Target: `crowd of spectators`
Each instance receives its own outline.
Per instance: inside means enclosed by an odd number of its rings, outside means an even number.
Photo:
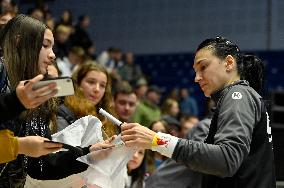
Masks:
[[[100,53],[96,52],[96,44],[89,35],[87,29],[89,27],[91,15],[80,15],[76,20],[73,16],[71,10],[64,10],[60,16],[53,15],[51,10],[48,9],[48,5],[43,8],[32,8],[27,11],[26,14],[43,22],[53,31],[55,42],[53,47],[56,58],[54,64],[57,69],[60,76],[74,77],[78,72],[77,70],[86,65],[97,64],[104,67],[110,76],[112,81],[112,89],[113,103],[118,118],[125,122],[136,122],[151,128],[152,130],[167,133],[182,138],[186,138],[192,128],[198,124],[200,115],[198,110],[198,106],[193,96],[190,95],[189,88],[174,88],[171,93],[163,93],[160,86],[149,84],[149,78],[144,74],[142,69],[135,60],[135,54],[129,49],[120,49],[118,44],[114,44],[104,51]],[[134,168],[141,168],[143,173],[137,174],[141,176],[150,175],[162,166],[164,162],[168,163],[167,158],[157,153],[143,150],[134,155],[141,156],[140,165],[133,165],[131,160],[129,166],[129,175],[136,180],[142,180],[135,173],[133,176]],[[0,24],[5,24],[19,13],[18,5],[10,1],[3,0],[1,6]],[[65,101],[65,105],[70,103],[70,97]],[[137,185],[144,186],[144,183],[136,182]],[[130,187],[135,184],[129,183]],[[142,178],[144,182],[146,178]],[[142,169],[141,165],[145,166]],[[162,96],[168,96],[163,98]]]

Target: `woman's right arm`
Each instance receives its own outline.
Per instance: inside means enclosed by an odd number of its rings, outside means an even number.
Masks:
[[[218,121],[218,130],[214,137],[214,144],[207,144],[207,143],[184,139],[179,139],[176,137],[166,134],[160,133],[156,133],[138,124],[133,123],[123,124],[122,127],[122,139],[126,144],[126,146],[134,147],[133,146],[154,150],[179,162],[181,162],[187,165],[192,169],[197,171],[222,177],[228,177],[233,175],[237,171],[243,160],[248,154],[250,150],[250,145],[252,137],[253,129],[256,123],[255,114],[260,113],[260,106],[255,104],[252,100],[251,96],[246,89],[237,87],[231,90],[226,96],[222,105],[226,106],[220,111]],[[238,92],[242,93],[243,98],[239,100],[231,97],[234,92]]]
[[[13,132],[7,129],[4,130],[0,130],[0,142],[2,146],[0,148],[0,163],[5,163],[16,159],[18,155],[18,154],[22,154],[33,157],[37,157],[48,154],[57,150],[61,149],[62,145],[63,144],[53,143],[48,143],[43,141],[48,139],[38,136],[37,136],[15,137]]]
[[[28,173],[32,178],[42,180],[56,180],[61,179],[73,174],[79,173],[85,171],[88,167],[88,165],[83,163],[76,160],[78,157],[83,156],[72,152],[73,151],[67,150],[69,151],[61,151],[56,153],[52,153],[46,156],[44,156],[40,158],[30,158],[29,160],[28,169]],[[86,147],[83,155],[86,155],[89,151],[86,152]]]
[[[73,174],[79,173],[87,170],[88,166],[87,164],[80,162],[76,159],[84,155],[91,154],[89,157],[95,160],[102,157],[104,158],[108,156],[110,150],[101,151],[97,152],[97,150],[109,148],[115,146],[111,143],[115,137],[111,137],[110,139],[99,143],[94,144],[84,148],[79,147],[77,148],[81,148],[81,152],[77,152],[73,150],[63,151],[58,152],[47,155],[40,158],[30,158],[28,166],[28,173],[32,178],[42,180],[55,180],[64,178]]]

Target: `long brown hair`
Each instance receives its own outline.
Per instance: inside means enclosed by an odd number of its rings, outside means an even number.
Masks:
[[[87,115],[93,115],[97,117],[102,121],[104,130],[108,136],[109,137],[116,134],[117,132],[117,127],[110,122],[105,119],[105,117],[98,114],[98,110],[99,108],[103,108],[104,109],[112,114],[114,114],[113,104],[112,106],[113,100],[111,90],[111,80],[110,76],[104,67],[93,62],[94,63],[86,63],[81,65],[74,73],[72,77],[76,91],[74,96],[69,96],[65,98],[65,102],[64,102],[67,107],[70,108],[77,118],[80,118]],[[89,71],[96,71],[101,72],[105,74],[107,78],[107,82],[105,92],[103,97],[99,103],[96,106],[87,99],[79,88],[82,81]]]
[[[9,21],[1,33],[1,46],[3,50],[4,60],[7,70],[9,77],[10,85],[14,90],[20,81],[30,79],[41,73],[40,72],[38,66],[39,54],[42,47],[44,36],[45,30],[48,28],[45,24],[33,18],[23,15],[18,15]]]
[[[39,54],[42,47],[45,32],[48,27],[43,23],[36,19],[20,14],[15,17],[9,21],[1,31],[0,38],[0,44],[2,49],[5,67],[6,67],[10,84],[10,89],[15,89],[21,80],[28,80],[34,77],[40,73],[38,62],[39,60]],[[25,112],[20,116],[23,118],[32,118],[38,116],[50,118],[50,114],[54,115],[57,107],[57,101],[54,97],[37,108],[29,110]],[[48,111],[49,113],[45,113]]]

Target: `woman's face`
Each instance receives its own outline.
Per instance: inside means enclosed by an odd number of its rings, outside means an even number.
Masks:
[[[64,21],[66,22],[69,21],[70,17],[70,13],[68,11],[64,11],[62,15],[63,22]]]
[[[53,51],[54,40],[52,32],[48,29],[46,29],[44,35],[44,37],[42,47],[39,54],[39,59],[38,63],[39,69],[41,74],[45,74],[48,67],[50,65],[54,62],[55,58],[55,55]]]
[[[0,16],[0,24],[8,24],[6,23],[14,17],[10,14],[8,13],[2,16]]]
[[[226,62],[213,55],[211,49],[203,48],[198,51],[197,52],[195,56],[193,68],[194,68],[196,74],[195,77],[195,82],[197,82],[201,88],[204,93],[205,97],[210,97],[213,93],[224,87],[228,81],[228,75],[226,71]]]
[[[80,88],[81,88],[83,92],[85,97],[91,101],[94,105],[96,105],[100,102],[103,97],[104,96],[107,84],[107,77],[105,73],[93,70],[91,72],[90,70],[82,80],[80,84]]]
[[[132,158],[128,163],[127,165],[129,173],[130,172],[133,170],[137,169],[142,164],[144,157],[145,153],[145,149],[138,149],[134,154]]]

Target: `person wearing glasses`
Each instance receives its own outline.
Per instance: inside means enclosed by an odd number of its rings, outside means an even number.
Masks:
[[[269,125],[269,118],[263,98],[260,95],[263,85],[263,77],[264,67],[261,60],[255,56],[251,55],[243,55],[238,46],[225,38],[221,37],[205,39],[197,48],[195,55],[193,67],[196,75],[195,82],[199,84],[205,96],[209,97],[215,101],[217,105],[210,126],[209,132],[204,142],[190,140],[178,138],[167,134],[160,133],[156,133],[136,123],[131,123],[122,125],[122,138],[126,145],[149,149],[156,151],[177,161],[183,163],[193,170],[203,173],[202,187],[219,188],[249,188],[253,187],[264,188],[271,188],[276,187],[274,168],[274,159],[272,145],[271,129]]]

